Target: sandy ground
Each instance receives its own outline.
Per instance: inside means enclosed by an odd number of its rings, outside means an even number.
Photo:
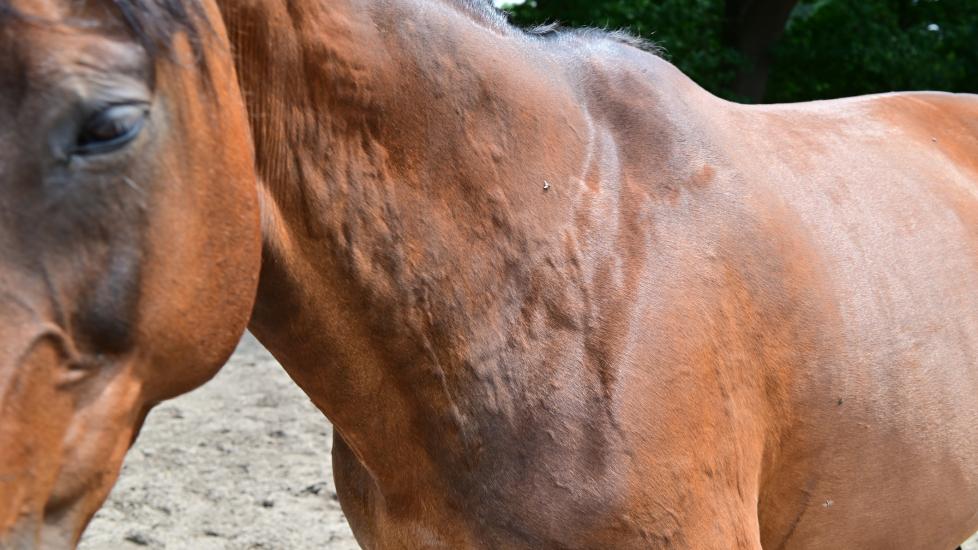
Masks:
[[[90,525],[79,546],[82,550],[171,549],[215,550],[262,549],[358,549],[336,499],[330,463],[331,426],[265,350],[249,335],[244,339],[228,365],[214,379],[199,390],[160,405],[150,415],[134,448],[129,453],[120,478],[108,501]]]
[[[197,391],[164,404],[152,412],[135,447],[129,453],[121,477],[108,502],[96,516],[82,540],[81,550],[172,549],[215,550],[259,549],[292,550],[317,549],[345,550],[358,548],[335,497],[330,464],[331,427],[261,345],[248,334],[231,360],[214,380]],[[966,543],[965,550],[978,550],[978,536]]]

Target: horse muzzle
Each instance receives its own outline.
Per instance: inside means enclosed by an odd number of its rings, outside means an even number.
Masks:
[[[2,320],[5,326],[0,329],[0,549],[71,548],[79,527],[75,504],[83,499],[83,490],[75,490],[84,483],[65,483],[65,470],[70,467],[65,450],[71,419],[80,404],[77,396],[64,387],[71,380],[70,355],[66,353],[66,340],[61,331],[52,325],[22,318],[13,323],[9,317]]]

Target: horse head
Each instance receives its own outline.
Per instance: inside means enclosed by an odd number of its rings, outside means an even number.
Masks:
[[[261,254],[259,214],[250,134],[225,31],[214,3],[205,2],[192,9],[177,1],[0,0],[0,245],[0,547],[72,546],[113,485],[125,453],[152,405],[198,386],[213,376],[232,351],[246,326],[255,296]]]

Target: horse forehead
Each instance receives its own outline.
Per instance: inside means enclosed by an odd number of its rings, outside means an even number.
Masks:
[[[51,59],[61,62],[77,60],[86,61],[94,65],[101,63],[114,63],[117,59],[136,56],[133,50],[138,50],[127,27],[109,3],[100,1],[54,0],[0,0],[0,41],[4,47],[0,51],[0,58],[16,58],[32,61]],[[12,8],[5,14],[3,7],[6,2]]]
[[[150,62],[144,49],[134,42],[114,36],[104,36],[90,29],[79,30],[18,25],[24,29],[14,33],[0,32],[8,43],[0,43],[0,120],[9,118],[22,119],[28,111],[38,111],[30,115],[45,117],[70,104],[87,103],[89,99],[96,97],[107,103],[119,94],[146,95],[150,79]],[[2,120],[9,127],[10,120]],[[11,35],[16,35],[15,40],[10,40]],[[0,138],[6,133],[0,130]]]
[[[93,21],[118,19],[113,10],[112,2],[108,0],[0,0],[0,8],[6,5],[14,12],[33,20],[48,23],[86,20]]]
[[[28,91],[28,82],[25,61],[19,54],[18,45],[5,30],[0,21],[0,193],[5,192],[6,184],[17,159],[21,153],[18,146],[17,134],[19,130],[16,121]],[[0,214],[2,214],[4,196],[0,195]]]
[[[12,107],[22,99],[26,85],[26,69],[23,58],[19,54],[15,44],[8,38],[7,34],[0,28],[0,110],[5,110]],[[5,127],[0,126],[0,136],[3,135]]]

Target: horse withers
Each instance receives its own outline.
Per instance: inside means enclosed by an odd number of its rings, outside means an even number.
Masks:
[[[927,93],[885,95],[809,104],[751,107],[719,101],[628,36],[591,31],[527,32],[513,28],[483,0],[89,0],[8,0],[3,7],[0,67],[0,245],[2,249],[0,320],[0,535],[10,545],[70,546],[115,477],[123,453],[150,405],[205,381],[226,357],[246,323],[335,426],[333,457],[338,496],[358,541],[367,548],[952,548],[978,527],[978,102],[974,96]]]

